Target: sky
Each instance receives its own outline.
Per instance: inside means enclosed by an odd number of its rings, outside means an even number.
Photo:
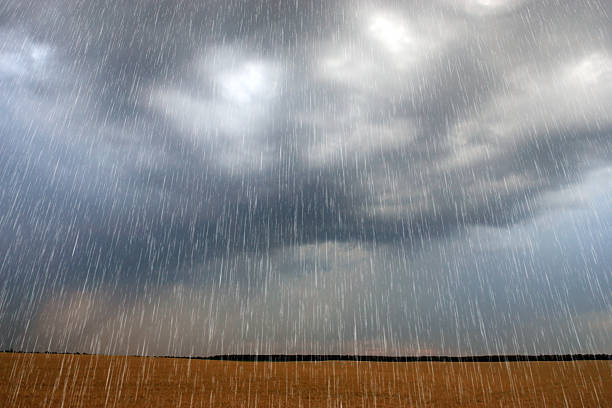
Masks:
[[[425,0],[411,1],[233,0],[3,0],[0,4],[0,349],[155,355],[205,355],[229,353],[466,354],[612,353],[612,2],[604,0]]]

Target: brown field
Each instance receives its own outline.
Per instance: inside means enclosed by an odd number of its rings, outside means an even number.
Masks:
[[[556,362],[460,363],[282,362],[252,363],[158,358],[0,353],[0,407],[309,407],[400,407],[404,406],[477,407],[612,407],[612,361]]]

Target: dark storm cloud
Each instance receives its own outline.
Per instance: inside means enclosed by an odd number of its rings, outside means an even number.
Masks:
[[[62,211],[85,218],[72,203],[94,201],[91,211],[117,218],[118,229],[100,228],[110,236],[98,244],[117,239],[129,253],[140,253],[123,240],[145,247],[143,230],[125,231],[125,223],[142,216],[142,227],[159,224],[149,235],[190,246],[197,233],[202,241],[212,241],[205,231],[214,229],[221,248],[249,249],[238,238],[259,236],[263,225],[271,225],[268,236],[253,239],[273,246],[313,240],[400,239],[423,230],[434,235],[452,232],[457,224],[512,222],[530,214],[523,208],[541,192],[571,180],[574,166],[572,134],[586,142],[593,132],[596,151],[607,151],[608,118],[604,113],[597,132],[579,127],[555,129],[554,117],[545,134],[540,130],[500,150],[494,163],[487,161],[444,170],[438,167],[457,148],[448,142],[453,128],[500,97],[509,97],[507,75],[527,58],[537,58],[530,65],[547,69],[547,56],[536,51],[543,41],[558,45],[559,38],[544,38],[540,26],[567,27],[568,18],[556,10],[533,4],[501,5],[495,24],[509,29],[505,32],[468,14],[488,7],[477,2],[465,2],[465,9],[444,10],[444,5],[383,5],[382,9],[395,7],[400,17],[381,15],[373,24],[384,25],[380,44],[368,44],[359,21],[345,6],[330,9],[311,2],[298,10],[293,5],[251,2],[236,4],[178,2],[115,2],[101,6],[95,2],[54,2],[43,10],[21,2],[6,5],[3,11],[7,27],[24,27],[7,35],[5,46],[21,41],[21,54],[42,44],[56,52],[56,75],[71,77],[48,89],[45,79],[20,73],[21,86],[36,87],[27,94],[25,102],[60,103],[59,116],[53,109],[36,133],[76,133],[65,146],[52,147],[34,164],[47,174],[54,160],[73,170],[74,162],[100,185],[91,182],[48,217],[51,221],[63,219]],[[200,53],[206,65],[209,51],[220,45],[239,49],[226,68],[232,69],[253,57],[279,58],[290,71],[280,87],[280,105],[270,110],[271,120],[248,135],[257,149],[265,144],[274,162],[254,175],[239,174],[241,146],[227,134],[237,130],[212,122],[190,130],[167,123],[171,119],[142,105],[149,89],[159,87],[193,95],[196,112],[199,100],[219,104],[214,77],[202,80],[190,65]],[[353,78],[317,78],[317,58],[311,58],[306,73],[297,68],[309,57],[308,48],[325,55],[325,32],[338,31],[331,47],[350,54],[347,67],[372,64],[368,57],[386,58],[377,47],[402,47],[402,17],[415,9],[420,11],[414,27],[426,30],[424,61],[409,61],[417,67],[406,71],[401,58],[363,67],[364,75]],[[604,40],[607,34],[601,26],[578,26],[567,38]],[[308,149],[326,148],[331,138],[331,151],[319,167],[308,162]],[[110,152],[106,157],[82,164],[74,155],[101,148]],[[529,182],[501,192],[496,184],[516,174]],[[67,180],[39,183],[69,189],[76,182],[69,173]],[[579,10],[593,21],[601,20],[601,10],[594,7]],[[230,169],[214,163],[219,152],[229,151]],[[155,164],[143,169],[133,163],[144,153]],[[96,160],[107,160],[113,171],[106,174],[95,168]],[[557,133],[554,152],[538,143]],[[378,181],[394,188],[381,203]],[[390,71],[371,87],[367,84],[380,69]],[[391,133],[391,141],[381,139],[377,146],[365,139],[376,139],[381,132]],[[443,33],[446,24],[457,27],[458,39],[447,39],[453,32]],[[471,183],[481,196],[476,199],[463,189]],[[399,210],[390,217],[378,217],[388,206]],[[138,201],[133,213],[117,203]],[[358,135],[352,146],[341,139],[353,133]],[[69,105],[80,100],[85,106],[71,109]],[[212,115],[205,121],[229,120]],[[366,12],[376,13],[376,7],[365,5]],[[282,31],[295,39],[283,42]],[[223,230],[226,218],[234,224]],[[306,87],[295,86],[293,81],[307,83]],[[166,215],[178,226],[168,226]],[[204,95],[197,89],[211,87]],[[358,117],[350,112],[357,105]]]
[[[477,226],[508,227],[548,211],[540,197],[581,181],[585,174],[609,164],[611,148],[612,39],[609,27],[611,6],[606,2],[496,0],[382,2],[262,1],[93,1],[55,0],[46,2],[6,1],[0,8],[0,249],[4,254],[0,270],[5,283],[0,304],[14,304],[13,320],[27,321],[34,308],[22,308],[11,289],[38,282],[28,296],[43,301],[46,292],[101,283],[147,290],[151,286],[165,287],[199,272],[213,281],[228,268],[223,262],[260,259],[270,253],[330,242],[351,245],[392,245],[413,254],[433,240],[452,240]],[[251,278],[240,274],[247,267],[235,266],[235,281]],[[266,284],[263,271],[254,286]]]

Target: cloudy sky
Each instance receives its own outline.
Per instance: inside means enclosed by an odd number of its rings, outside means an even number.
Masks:
[[[316,0],[5,0],[0,3],[0,349],[187,355],[227,353],[340,353],[419,354],[612,352],[612,5],[606,0],[423,0],[404,1]]]

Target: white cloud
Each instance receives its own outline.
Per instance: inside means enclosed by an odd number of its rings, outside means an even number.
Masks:
[[[595,52],[567,62],[558,67],[542,72],[531,66],[516,67],[508,76],[509,88],[498,93],[479,112],[468,115],[456,124],[449,135],[449,141],[454,148],[454,153],[447,158],[446,166],[468,166],[491,161],[524,142],[539,139],[543,140],[558,139],[554,143],[562,142],[562,138],[567,136],[567,132],[588,132],[612,125],[612,114],[608,108],[612,102],[612,58],[607,54]]]
[[[9,79],[16,80],[23,83],[33,81],[41,81],[49,78],[51,70],[54,68],[52,64],[53,60],[53,48],[46,44],[35,42],[16,33],[6,32],[0,31],[0,81]]]
[[[243,55],[231,49],[216,49],[196,59],[193,66],[187,68],[188,86],[174,86],[158,87],[151,90],[149,106],[163,113],[185,137],[194,142],[196,146],[200,144],[218,143],[217,163],[224,167],[252,169],[268,165],[271,159],[261,137],[269,127],[273,119],[283,77],[280,65],[274,61]]]
[[[459,6],[468,13],[478,16],[486,16],[507,13],[512,11],[532,0],[442,0],[445,2],[450,4],[455,7]]]
[[[313,57],[318,63],[318,75],[321,79],[347,85],[356,91],[373,92],[386,97],[400,93],[404,95],[416,91],[415,83],[423,80],[422,73],[416,74],[421,70],[426,70],[428,63],[445,50],[445,46],[456,34],[457,29],[452,22],[438,16],[420,16],[412,18],[405,17],[397,10],[381,10],[369,7],[359,8],[353,18],[351,28],[341,31],[337,37],[320,46]]]

